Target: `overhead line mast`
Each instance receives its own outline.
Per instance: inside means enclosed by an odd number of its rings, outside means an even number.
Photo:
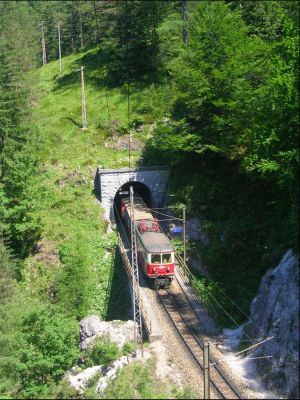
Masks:
[[[135,230],[134,204],[134,196],[133,187],[131,184],[130,189],[130,214],[131,240],[131,259],[133,274],[132,286],[133,290],[133,305],[134,327],[134,338],[135,342],[140,349],[143,357],[143,349],[142,326],[142,322],[140,306],[139,280],[138,262],[137,255],[136,235]]]

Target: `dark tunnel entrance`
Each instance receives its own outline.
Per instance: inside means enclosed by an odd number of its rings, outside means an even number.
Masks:
[[[126,195],[127,191],[129,196],[130,186],[133,186],[133,189],[135,194],[139,194],[143,199],[148,207],[151,208],[152,206],[152,198],[151,193],[147,186],[144,184],[140,182],[136,182],[132,181],[133,182],[128,182],[122,185],[118,190],[114,198],[114,217],[116,222],[118,220],[118,216],[116,214],[116,207],[119,211],[120,209],[120,204],[122,196]]]

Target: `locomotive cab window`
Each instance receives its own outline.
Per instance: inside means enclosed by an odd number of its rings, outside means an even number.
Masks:
[[[168,254],[162,254],[162,263],[171,263],[172,261],[172,254],[170,253]]]
[[[161,255],[159,254],[152,254],[151,257],[151,263],[154,264],[160,264],[161,262]]]

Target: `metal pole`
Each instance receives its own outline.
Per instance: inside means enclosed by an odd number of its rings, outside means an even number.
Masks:
[[[204,399],[210,399],[210,373],[209,354],[209,342],[205,342],[204,345],[203,359],[204,371]]]
[[[134,338],[135,342],[139,347],[143,357],[143,345],[142,326],[142,322],[140,305],[139,282],[139,274],[138,267],[137,250],[135,228],[134,202],[133,186],[130,186],[130,209],[131,231],[131,253],[132,273],[133,277],[132,281],[133,291],[133,304],[134,326]]]
[[[184,272],[186,273],[186,241],[186,208],[187,207],[183,206],[183,237],[184,253]]]
[[[82,105],[82,129],[86,129],[87,128],[87,124],[86,107],[85,93],[84,78],[84,68],[82,65],[80,69],[81,71],[81,87]]]
[[[134,327],[134,342],[137,343],[138,339],[137,334],[136,323],[137,325],[136,316],[136,287],[135,283],[134,266],[135,255],[134,252],[135,252],[134,245],[134,205],[133,188],[134,187],[130,186],[130,194],[131,222],[131,253],[132,271],[133,277],[132,281],[133,297],[133,307]]]
[[[46,58],[46,54],[45,41],[44,35],[43,22],[41,23],[42,35],[42,61],[43,65],[47,64]]]
[[[61,45],[60,30],[60,24],[59,22],[57,26],[56,26],[58,30],[58,36],[59,52],[59,61],[60,75],[62,71],[62,67],[61,52]]]

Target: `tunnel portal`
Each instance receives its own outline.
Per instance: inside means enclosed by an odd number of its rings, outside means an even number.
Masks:
[[[140,182],[136,182],[130,181],[132,182],[128,182],[121,186],[121,187],[117,192],[114,199],[114,217],[116,221],[119,217],[115,214],[120,210],[120,205],[121,197],[127,192],[129,197],[130,190],[130,186],[134,186],[133,187],[134,194],[139,194],[143,199],[148,207],[151,208],[152,206],[152,202],[151,193],[147,186],[144,184]]]
[[[95,178],[95,191],[97,194],[105,211],[105,215],[106,219],[115,222],[114,204],[119,207],[120,197],[120,192],[130,191],[129,190],[130,185],[133,185],[134,192],[138,193],[144,200],[148,207],[159,207],[163,205],[165,197],[169,173],[167,167],[145,167],[132,170],[127,169],[111,170],[98,168]]]

